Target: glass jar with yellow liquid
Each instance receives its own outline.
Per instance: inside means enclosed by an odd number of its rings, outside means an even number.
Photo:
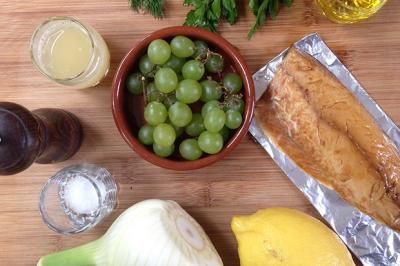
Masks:
[[[74,88],[80,89],[92,87],[98,84],[106,75],[109,69],[110,63],[110,54],[106,43],[99,33],[91,27],[87,26],[72,18],[68,17],[53,17],[41,24],[36,30],[31,39],[31,57],[34,64],[41,73],[60,84]]]
[[[342,23],[351,23],[366,19],[373,15],[388,1],[386,0],[315,0],[317,4],[325,15],[331,20],[335,22]]]

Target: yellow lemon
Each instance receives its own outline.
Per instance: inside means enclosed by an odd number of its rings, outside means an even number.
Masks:
[[[320,221],[306,214],[296,210],[285,208],[271,208],[260,210],[253,215],[243,216],[236,216],[232,218],[231,226],[238,242],[238,247],[241,266],[340,266],[355,265],[349,252],[346,247],[335,233]]]

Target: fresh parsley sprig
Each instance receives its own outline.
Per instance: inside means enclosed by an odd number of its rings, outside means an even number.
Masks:
[[[288,7],[290,7],[292,3],[292,0],[250,0],[249,3],[249,7],[252,12],[256,17],[256,20],[252,27],[248,33],[248,38],[250,39],[257,30],[264,24],[267,17],[270,16],[272,20],[276,19],[276,17],[278,13],[280,5],[283,4],[287,6]]]
[[[193,9],[188,12],[184,25],[190,26],[201,27],[216,33],[219,24],[221,20],[226,20],[232,25],[236,23],[238,16],[238,9],[236,4],[236,0],[184,0],[184,5],[193,7]],[[256,18],[255,22],[248,33],[249,40],[254,34],[265,22],[267,18],[276,19],[280,6],[283,5],[290,7],[293,0],[249,0],[249,8]],[[132,9],[138,12],[142,11],[150,14],[159,19],[164,17],[164,12],[165,0],[128,0]]]
[[[184,5],[192,6],[195,8],[190,11],[187,15],[184,25],[191,26],[201,27],[207,29],[216,33],[220,20],[225,19],[232,25],[237,21],[238,13],[235,0],[184,0]]]
[[[155,18],[160,19],[164,17],[164,11],[165,0],[129,0],[129,3],[131,7],[134,11],[138,12],[142,11],[146,13],[149,13],[155,17]]]

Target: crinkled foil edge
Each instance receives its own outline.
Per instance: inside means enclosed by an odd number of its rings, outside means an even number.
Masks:
[[[265,136],[254,118],[250,127],[250,132],[291,180],[304,194],[321,215],[332,227],[349,248],[360,260],[363,264],[373,266],[400,265],[400,234],[370,217],[342,200],[336,192],[326,187],[307,174],[298,167],[278,148]],[[351,91],[370,113],[382,129],[400,150],[400,130],[396,125],[371,98],[351,73],[339,60],[316,32],[305,37],[294,44],[296,48],[311,55],[319,61],[326,67]],[[278,66],[283,60],[288,50],[286,49],[254,74],[253,78],[255,85],[256,99],[258,100],[268,87]]]

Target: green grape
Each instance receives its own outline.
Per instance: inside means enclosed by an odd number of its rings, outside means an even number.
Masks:
[[[157,102],[153,101],[155,102],[150,102],[145,108],[144,113],[144,117],[147,123],[148,123],[153,126],[155,126],[162,123],[166,120],[168,112],[164,105],[161,103]]]
[[[170,44],[172,52],[175,56],[182,58],[191,57],[194,53],[196,48],[195,45],[192,40],[184,36],[177,36],[172,39]]]
[[[191,56],[195,59],[207,58],[207,54],[209,50],[207,43],[206,43],[203,41],[199,40],[195,40],[194,43],[196,47],[195,53]]]
[[[234,73],[229,73],[225,75],[223,79],[223,83],[224,87],[228,90],[228,92],[232,93],[232,94],[240,92],[240,89],[241,91],[243,85],[241,77],[238,74]]]
[[[203,121],[203,119],[200,113],[194,113],[191,121],[185,128],[185,132],[190,136],[195,137],[200,135],[205,129]]]
[[[174,128],[176,135],[177,138],[181,136],[183,134],[184,130],[184,129],[185,128],[176,126],[173,124],[170,125]]]
[[[177,99],[175,95],[175,94],[171,94],[169,95],[165,98],[163,102],[167,109],[169,109],[176,101],[177,103]]]
[[[169,156],[173,153],[175,148],[174,144],[170,145],[171,146],[166,146],[166,147],[158,145],[157,143],[153,143],[153,150],[155,153],[156,154],[161,157],[167,157]]]
[[[219,152],[220,152],[223,147],[223,140],[222,136],[218,133],[208,132],[210,131],[204,131],[199,137],[198,142],[200,149],[205,152],[209,154],[215,154]]]
[[[218,54],[211,54],[208,58],[206,63],[205,66],[206,70],[212,73],[219,73],[223,71],[224,67],[224,60],[222,56]]]
[[[203,152],[202,152],[196,139],[184,139],[179,146],[179,150],[182,157],[187,160],[195,160],[199,159],[202,155]]]
[[[179,102],[174,103],[169,109],[168,114],[169,112],[169,119],[173,125],[180,127],[184,127],[189,124],[192,119],[192,112],[189,106],[187,104],[177,101]]]
[[[136,72],[129,75],[126,81],[126,86],[129,92],[130,92],[135,95],[139,95],[140,94],[143,92],[143,89],[146,84],[146,78],[140,73]]]
[[[226,142],[229,138],[231,133],[230,129],[229,129],[225,126],[224,126],[219,133],[220,133],[223,138],[223,141]]]
[[[226,113],[226,119],[225,123],[226,127],[230,128],[231,129],[235,129],[239,128],[242,123],[242,116],[240,113],[240,112],[233,110],[228,110]]]
[[[155,67],[156,66],[152,63],[147,54],[146,54],[142,56],[139,61],[139,69],[142,74],[147,77],[153,77],[154,75],[153,71]]]
[[[154,127],[148,124],[145,124],[145,125],[141,127],[138,133],[139,140],[142,144],[149,145],[153,144],[154,140],[153,137]]]
[[[150,82],[146,87],[146,100],[148,103],[153,101],[162,102],[164,101],[165,95],[166,94],[161,93],[156,87],[154,82]]]
[[[207,130],[214,133],[218,132],[223,128],[225,124],[226,118],[225,112],[222,110],[217,108],[213,108],[213,109],[206,113],[206,115],[204,119],[204,125]]]
[[[157,88],[160,92],[166,93],[170,93],[176,89],[178,83],[178,79],[176,74],[172,69],[167,67],[163,67],[156,72],[155,77],[155,84]]]
[[[169,44],[164,40],[160,39],[157,39],[152,41],[148,47],[147,52],[147,54],[152,63],[155,64],[161,65],[167,62],[171,54],[171,48]]]
[[[191,60],[189,61],[188,61],[183,65],[182,70],[183,77],[186,79],[190,79],[198,81],[199,80],[202,78],[205,72],[205,70],[204,66],[200,61],[196,60]]]
[[[178,86],[176,90],[176,98],[180,101],[188,104],[193,103],[199,100],[201,96],[202,92],[202,88],[199,82],[189,79],[185,79],[180,82],[179,82]]]
[[[154,128],[153,136],[154,142],[158,144],[160,146],[167,147],[171,145],[175,142],[176,136],[175,129],[170,125],[165,123],[161,123]]]
[[[170,125],[174,128],[176,134],[176,138],[180,137],[183,133],[184,131],[184,127],[179,127],[171,123],[171,122],[168,117],[165,122],[166,123]]]
[[[167,67],[168,67],[172,69],[177,73],[181,73],[182,68],[186,61],[185,58],[181,58],[174,56],[176,55],[171,55],[168,61],[162,66]]]
[[[155,91],[159,91],[158,90],[156,87],[154,82],[151,82],[147,84],[146,89],[146,93],[150,93]]]
[[[243,100],[237,97],[228,97],[225,101],[224,107],[224,111],[230,110],[234,110],[239,112],[239,113],[243,114],[244,110],[244,108],[245,104]]]
[[[202,95],[200,99],[200,100],[204,102],[208,102],[212,100],[218,100],[221,98],[222,94],[222,90],[217,82],[213,80],[205,80],[201,82],[202,90]]]
[[[211,110],[215,108],[220,109],[221,109],[220,102],[216,100],[212,100],[208,102],[203,105],[201,112],[202,117],[205,118],[206,114]]]

